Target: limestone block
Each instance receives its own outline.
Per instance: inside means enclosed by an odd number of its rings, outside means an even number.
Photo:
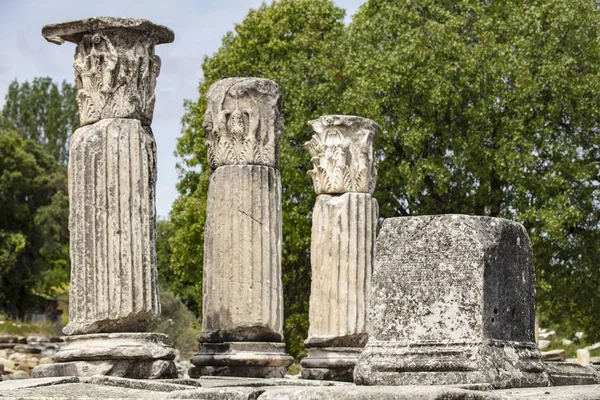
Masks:
[[[244,165],[249,164],[270,166],[277,169],[279,157],[279,140],[283,133],[283,115],[281,111],[282,96],[278,85],[272,81],[260,78],[229,78],[218,81],[209,88],[207,95],[207,108],[203,124],[207,139],[207,147],[209,164],[214,169],[220,166],[233,164]]]
[[[589,366],[583,366],[576,363],[560,362],[546,362],[544,364],[548,373],[550,378],[550,382],[552,386],[592,385],[596,384],[600,384],[600,372]]]
[[[523,225],[502,219],[457,215],[387,218],[377,240],[371,295],[371,305],[368,315],[368,342],[358,361],[355,372],[355,382],[362,385],[475,384],[489,383],[496,387],[548,386],[548,377],[534,341],[534,293],[535,283],[531,245]]]
[[[587,366],[590,365],[590,354],[589,350],[584,348],[585,349],[578,349],[576,355],[577,353],[577,363],[583,366]]]
[[[378,216],[378,203],[367,193],[346,193],[340,196],[321,195],[317,197],[313,213],[311,244],[311,258],[312,274],[309,316],[309,332],[306,345],[323,346],[362,347],[366,342],[366,311],[368,307],[373,256]]]
[[[160,333],[112,333],[104,334],[77,335],[65,337],[65,344],[53,358],[59,363],[51,364],[41,364],[34,368],[33,377],[76,376],[86,376],[103,375],[143,379],[174,378],[178,375],[173,361],[175,357],[175,350],[167,344],[168,336]]]
[[[565,361],[566,359],[566,351],[563,349],[557,349],[548,351],[544,352],[541,352],[541,356],[543,361]]]
[[[164,334],[156,333],[112,333],[110,334],[94,334],[69,336],[65,338],[65,345],[55,354],[54,359],[59,362],[89,360],[119,360],[124,359],[141,360],[160,359],[173,360],[175,357],[175,349],[167,344],[168,336]]]
[[[124,359],[120,360],[77,361],[52,364],[45,364],[37,366],[33,371],[32,376],[35,378],[42,378],[66,376],[70,376],[89,377],[101,375],[137,379],[173,379],[177,378],[177,371],[174,363],[170,360],[141,360]]]
[[[362,117],[342,115],[326,115],[308,123],[316,133],[305,145],[312,157],[313,169],[309,173],[312,177],[316,194],[339,194],[349,192],[359,192],[372,194],[375,188],[377,175],[375,166],[376,162],[373,147],[373,141],[380,127],[373,121]]]
[[[191,361],[195,366],[190,369],[189,373],[191,378],[197,378],[201,376],[230,376],[264,378],[283,378],[289,366],[293,363],[294,359],[285,353],[285,343],[257,342],[225,342],[223,343],[200,343],[200,353],[194,356]]]
[[[300,361],[302,366],[301,375],[303,379],[353,382],[354,369],[359,356],[363,347],[312,347],[306,346],[307,356]]]
[[[78,89],[77,98],[82,126],[90,124],[106,118],[128,118],[137,119],[146,125],[151,125],[154,109],[156,80],[160,70],[161,60],[154,52],[155,45],[174,42],[174,33],[170,29],[143,19],[99,17],[44,26],[41,33],[48,41],[58,44],[69,41],[77,44],[74,63],[76,84]]]
[[[207,204],[207,215],[205,231],[203,285],[203,311],[202,332],[197,338],[202,342],[252,341],[282,341],[283,307],[281,276],[281,185],[279,171],[271,167],[255,165],[227,165],[215,169],[211,176]]]
[[[151,319],[160,309],[157,286],[155,243],[156,238],[155,219],[156,146],[151,129],[142,125],[140,121],[129,119],[105,119],[97,123],[80,128],[71,136],[69,169],[71,281],[70,292],[69,323],[62,331],[68,335],[91,333],[145,330]]]

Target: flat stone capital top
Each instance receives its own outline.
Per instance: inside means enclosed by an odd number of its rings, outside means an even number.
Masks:
[[[95,17],[85,19],[46,25],[42,28],[42,34],[45,39],[52,43],[60,45],[66,41],[78,43],[85,34],[108,30],[127,30],[136,31],[140,34],[151,36],[155,39],[155,44],[170,43],[174,41],[174,33],[171,29],[144,19],[111,17]]]
[[[340,115],[327,115],[308,122],[315,133],[310,141],[304,144],[310,154],[314,169],[308,172],[312,177],[316,194],[337,194],[351,192],[373,193],[376,183],[377,174],[376,170],[373,144],[375,137],[379,130],[379,126],[372,120],[358,116]]]
[[[282,95],[278,84],[268,79],[252,78],[227,78],[214,83],[207,92],[207,106],[203,126],[207,138],[206,142],[209,162],[213,169],[223,165],[242,165],[249,164],[270,166],[277,168],[279,157],[279,142],[284,130],[283,115],[281,111]]]
[[[67,41],[77,44],[73,66],[75,70],[75,81],[78,89],[77,98],[80,115],[80,122],[82,126],[110,118],[123,118],[140,120],[144,125],[151,125],[155,101],[155,88],[161,65],[161,59],[154,53],[155,45],[174,41],[174,33],[170,29],[143,19],[103,17],[97,17],[74,21],[43,26],[42,34],[45,39],[59,45]]]

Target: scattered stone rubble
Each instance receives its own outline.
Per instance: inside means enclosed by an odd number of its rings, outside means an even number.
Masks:
[[[62,338],[57,337],[27,336],[29,337],[0,334],[0,364],[2,380],[29,378],[32,376],[32,370],[39,365],[54,363],[53,358],[62,343]]]

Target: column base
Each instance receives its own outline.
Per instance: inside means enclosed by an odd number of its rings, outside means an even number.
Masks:
[[[302,378],[313,380],[329,380],[349,382],[353,382],[354,369],[358,358],[363,348],[349,347],[314,347],[312,348],[307,348],[308,354],[301,362],[302,369],[301,374]]]
[[[191,358],[191,363],[195,366],[189,369],[189,377],[196,378],[203,376],[229,376],[259,378],[283,378],[294,359],[285,352],[285,343],[259,342],[224,342],[222,343],[199,343],[200,352]]]
[[[388,385],[392,386],[409,385],[434,385],[489,384],[496,388],[530,387],[549,386],[549,378],[538,350],[534,343],[487,340],[483,342],[464,342],[460,343],[444,342],[427,342],[407,343],[376,341],[370,341],[359,358],[355,372],[355,384],[360,385]]]
[[[168,336],[163,334],[153,333],[107,333],[101,334],[76,335],[64,337],[65,343],[53,358],[59,363],[39,365],[33,369],[33,378],[68,376],[88,376],[101,375],[141,379],[165,379],[177,377],[177,370],[173,361],[175,357],[175,350],[166,343]]]

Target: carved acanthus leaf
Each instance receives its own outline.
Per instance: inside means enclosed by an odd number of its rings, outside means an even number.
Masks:
[[[209,163],[213,169],[223,165],[238,164],[242,165],[247,164],[278,166],[279,139],[283,132],[283,117],[281,113],[281,94],[277,84],[269,80],[256,78],[230,78],[219,81],[210,87],[207,96],[207,111],[205,115],[205,120],[212,119],[214,115],[218,115],[218,122],[210,131],[206,130]]]
[[[125,18],[98,17],[44,26],[41,33],[48,41],[58,44],[68,41],[78,44],[73,65],[75,70],[75,79],[78,90],[77,101],[79,108],[81,125],[86,125],[108,118],[123,118],[140,120],[144,125],[151,125],[155,100],[154,90],[160,69],[160,58],[154,54],[155,45],[172,42],[175,38],[172,30],[143,19]]]
[[[377,124],[369,119],[354,116],[333,115],[322,117],[309,123],[315,132],[311,140],[304,145],[310,154],[314,169],[308,172],[312,178],[316,194],[336,194],[350,192],[356,192],[373,193],[376,182],[376,173],[373,143],[376,134],[379,128]]]

